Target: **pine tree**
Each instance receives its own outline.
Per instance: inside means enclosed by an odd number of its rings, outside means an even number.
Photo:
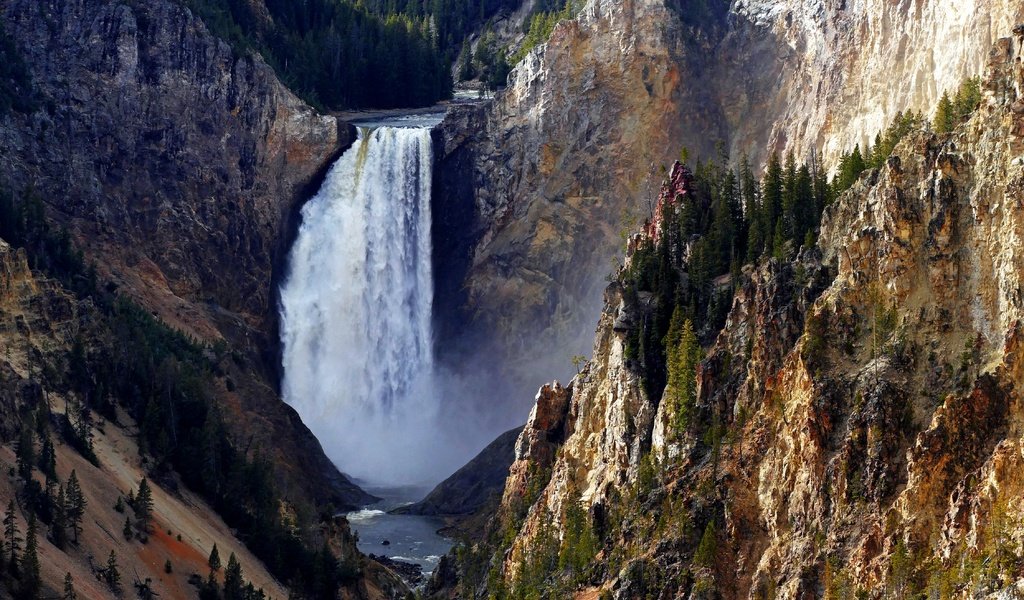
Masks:
[[[936,132],[941,134],[950,132],[954,127],[954,120],[955,118],[953,105],[947,93],[944,92],[937,106],[933,122],[934,128]]]
[[[20,544],[22,540],[19,535],[14,502],[12,499],[8,505],[3,522],[4,528],[4,547],[5,555],[8,559],[8,563],[13,573],[17,573],[18,569],[18,554],[20,550]]]
[[[134,535],[131,519],[128,515],[126,517],[123,529],[123,534],[126,540],[130,541],[133,539]]]
[[[115,551],[111,550],[104,573],[104,579],[110,589],[116,593],[120,592],[121,586],[121,575],[120,575]]]
[[[685,318],[682,307],[677,305],[666,338],[668,376],[667,389],[674,411],[674,425],[677,432],[682,433],[689,427],[696,398],[696,370],[703,353],[690,320]]]
[[[35,463],[34,434],[31,428],[23,426],[20,428],[16,451],[16,457],[17,471],[19,475],[25,482],[31,478],[33,467]]]
[[[54,446],[49,436],[45,434],[43,441],[39,459],[39,468],[45,474],[48,481],[57,479],[56,468],[56,459]]]
[[[75,544],[78,543],[79,535],[82,530],[81,524],[84,517],[87,501],[78,482],[76,471],[73,469],[69,476],[65,490],[66,510],[66,516],[68,524],[72,529]]]
[[[173,571],[173,567],[172,563],[170,559],[165,560],[164,571],[167,574],[171,574]]]
[[[244,583],[241,567],[234,554],[235,553],[231,553],[225,570],[223,590],[224,600],[245,600]]]
[[[222,565],[217,546],[215,542],[212,549],[208,559],[208,565],[211,570],[211,572],[215,572],[219,571]]]
[[[64,486],[60,485],[54,502],[53,515],[51,526],[51,540],[56,547],[63,550],[67,543],[67,504]]]
[[[140,482],[133,507],[137,518],[140,530],[148,533],[152,518],[153,502],[151,489],[145,477]]]
[[[771,154],[762,184],[763,189],[762,194],[763,202],[764,220],[763,224],[764,228],[763,237],[766,241],[772,239],[776,226],[781,214],[782,206],[783,180],[783,169],[776,154]]]
[[[72,575],[68,572],[67,572],[64,579],[63,593],[60,600],[77,600],[77,596]]]
[[[717,540],[714,520],[708,522],[697,548],[695,551],[693,560],[698,566],[709,567],[713,566],[715,557],[717,550]]]
[[[22,558],[21,575],[21,592],[20,597],[26,600],[33,600],[38,598],[41,590],[40,565],[38,556],[37,523],[34,514],[29,514],[28,529],[26,536],[26,545],[24,554]]]

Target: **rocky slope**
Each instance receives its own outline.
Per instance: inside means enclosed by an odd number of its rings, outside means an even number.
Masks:
[[[287,90],[257,56],[237,54],[179,3],[163,0],[134,3],[106,0],[37,3],[12,0],[0,4],[0,19],[27,66],[33,86],[34,110],[0,115],[0,184],[17,192],[31,189],[45,201],[51,217],[69,228],[76,244],[97,267],[101,279],[138,301],[169,325],[207,343],[225,341],[240,354],[230,376],[240,390],[231,401],[233,423],[274,447],[283,474],[295,493],[340,505],[355,505],[368,498],[334,469],[300,419],[276,397],[276,322],[273,285],[280,276],[299,205],[331,160],[351,141],[350,128],[312,110]],[[308,464],[316,465],[317,477],[308,477]]]
[[[0,239],[0,347],[5,348],[0,362],[0,461],[7,467],[0,483],[0,504],[14,503],[19,535],[26,537],[28,515],[37,514],[40,573],[44,598],[62,594],[65,575],[70,572],[79,598],[123,598],[105,582],[103,569],[112,550],[116,555],[124,593],[141,596],[141,583],[162,598],[196,598],[197,584],[208,576],[207,558],[215,543],[225,565],[230,554],[235,554],[242,565],[244,579],[274,598],[289,597],[289,589],[272,575],[241,538],[202,497],[182,485],[178,476],[154,471],[150,456],[140,449],[141,429],[127,412],[118,408],[116,422],[96,417],[91,439],[95,462],[75,447],[61,431],[63,422],[76,423],[80,401],[67,387],[66,358],[79,341],[89,347],[95,344],[107,316],[89,299],[82,299],[66,291],[59,282],[31,270],[24,249],[15,250]],[[30,470],[40,489],[53,496],[57,484],[65,485],[74,470],[87,504],[77,542],[72,542],[70,532],[59,544],[51,509],[33,511],[35,492],[15,473],[25,428],[33,429],[54,444],[54,473],[48,477],[41,466]],[[340,518],[324,524],[313,534],[321,544],[328,544],[342,563],[357,568],[357,576],[343,587],[341,598],[374,599],[401,597],[408,590],[396,576],[358,553],[346,520]],[[153,491],[153,519],[146,536],[141,531],[130,539],[123,534],[126,518],[134,512],[123,503],[146,476]],[[280,506],[281,517],[297,522],[296,511],[310,508],[285,501]],[[7,572],[0,579],[7,589],[16,588]],[[35,441],[36,455],[41,456],[45,443]],[[231,395],[221,390],[221,401],[227,401]],[[41,425],[36,414],[49,415]],[[304,502],[305,496],[295,493],[290,496]]]
[[[687,147],[692,158],[749,152],[756,166],[768,151],[793,151],[805,161],[813,152],[833,166],[841,152],[871,141],[900,110],[920,110],[930,114],[940,95],[981,70],[988,47],[1024,17],[1020,3],[1006,0],[981,0],[964,3],[867,1],[863,2],[747,0],[732,2],[727,11],[714,3],[589,0],[575,20],[557,25],[549,42],[533,51],[510,75],[508,88],[487,111],[453,114],[445,127],[445,146],[451,158],[441,160],[440,195],[449,199],[454,211],[474,207],[475,219],[465,219],[443,255],[459,271],[448,290],[462,311],[445,319],[456,333],[456,324],[473,323],[457,331],[470,347],[499,338],[487,356],[501,355],[519,396],[545,364],[558,363],[587,347],[587,340],[577,335],[599,310],[598,299],[610,259],[621,246],[619,230],[647,217],[660,169]],[[538,356],[536,340],[549,350]]]
[[[680,430],[676,402],[646,396],[634,363],[624,356],[627,336],[645,310],[644,299],[628,301],[615,282],[607,289],[592,360],[569,385],[544,387],[518,444],[501,507],[488,539],[462,554],[459,570],[439,569],[438,595],[478,596],[486,592],[547,590],[559,597],[746,598],[1016,597],[1024,588],[1021,506],[1021,317],[1019,236],[1024,218],[1024,66],[1024,28],[997,42],[989,55],[984,103],[971,119],[948,136],[921,131],[903,141],[881,169],[871,171],[826,210],[817,245],[788,260],[766,259],[744,271],[727,321],[696,371],[696,412],[691,425]]]

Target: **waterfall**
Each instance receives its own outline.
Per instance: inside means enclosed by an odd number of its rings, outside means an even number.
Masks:
[[[290,256],[290,271],[281,289],[281,332],[283,348],[283,396],[315,434],[332,460],[351,476],[377,483],[404,483],[424,481],[425,474],[435,475],[431,457],[439,403],[433,379],[432,331],[431,202],[432,147],[429,128],[380,127],[360,130],[358,139],[331,168],[319,192],[302,208],[302,224]]]

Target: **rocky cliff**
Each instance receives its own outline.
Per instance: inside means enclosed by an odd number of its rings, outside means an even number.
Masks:
[[[545,590],[559,597],[694,598],[1014,597],[1024,589],[1021,507],[1021,317],[1019,232],[1024,222],[1024,68],[1021,61],[1024,28],[998,41],[989,55],[984,103],[970,120],[947,136],[920,130],[903,141],[881,169],[870,171],[825,211],[818,243],[787,260],[765,259],[744,270],[726,322],[696,370],[696,412],[680,427],[677,401],[647,395],[636,362],[627,356],[628,337],[651,298],[627,299],[616,282],[607,289],[592,359],[569,385],[544,387],[519,442],[501,506],[488,538],[462,554],[459,584],[446,587],[453,596]]]
[[[920,110],[929,115],[941,94],[982,69],[987,48],[1024,16],[1018,2],[999,0],[950,4],[943,2],[738,1],[715,9],[716,3],[651,0],[616,2],[589,0],[575,19],[557,25],[548,43],[532,51],[511,73],[507,88],[483,114],[454,113],[444,127],[451,160],[442,159],[440,169],[460,184],[439,190],[439,195],[464,199],[455,205],[474,208],[476,216],[445,255],[460,272],[451,288],[461,312],[445,319],[464,326],[457,332],[471,347],[500,338],[486,356],[500,355],[521,398],[524,384],[549,364],[564,365],[555,372],[568,373],[568,356],[585,350],[589,341],[578,335],[599,311],[598,299],[610,258],[623,246],[618,232],[648,217],[661,169],[687,148],[691,158],[748,153],[756,166],[771,151],[794,151],[799,159],[810,160],[812,152],[833,166],[840,153],[871,141],[901,110]],[[549,350],[537,353],[538,335]],[[462,188],[468,180],[475,185],[471,193]]]
[[[170,326],[207,343],[226,341],[240,356],[229,368],[240,392],[230,402],[232,422],[273,448],[294,493],[353,506],[368,498],[335,470],[298,416],[276,396],[276,333],[275,282],[281,275],[299,203],[310,193],[322,171],[351,140],[350,128],[315,112],[287,90],[258,56],[240,54],[214,36],[180,3],[160,0],[140,3],[109,0],[30,2],[11,1],[0,3],[0,18],[29,70],[33,89],[33,110],[0,115],[0,184],[19,193],[30,190],[45,201],[50,217],[67,227],[105,283],[137,301]],[[315,464],[319,477],[306,476],[307,460]]]
[[[202,339],[245,338],[241,330],[263,327],[272,313],[272,281],[287,249],[289,218],[311,182],[350,141],[350,131],[331,117],[319,115],[289,92],[257,55],[241,55],[215,36],[179,2],[163,1],[135,3],[106,0],[37,3],[12,0],[2,4],[3,24],[29,68],[38,108],[27,115],[7,114],[0,135],[0,164],[8,187],[36,189],[109,279],[156,311],[167,322]]]

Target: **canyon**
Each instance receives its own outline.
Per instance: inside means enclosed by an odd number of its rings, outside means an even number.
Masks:
[[[453,105],[431,134],[434,168],[430,187],[432,304],[416,323],[429,319],[447,403],[473,413],[473,443],[458,450],[467,456],[533,411],[514,448],[509,434],[411,511],[459,516],[481,509],[460,531],[494,576],[490,582],[448,556],[427,589],[430,594],[472,596],[515,583],[537,546],[566,536],[578,505],[606,543],[589,578],[570,590],[582,597],[700,594],[716,588],[722,597],[804,597],[841,582],[849,589],[895,585],[891,567],[901,554],[993,596],[1020,583],[964,575],[969,561],[1014,553],[1021,528],[1007,516],[1016,511],[1019,263],[1016,256],[1021,140],[1019,3],[1006,0],[949,3],[875,0],[740,0],[727,4],[649,0],[587,0],[520,62],[493,101]],[[357,570],[341,593],[352,598],[401,597],[409,591],[394,573],[359,554],[341,513],[373,501],[323,452],[337,441],[316,436],[282,397],[281,290],[306,203],[329,177],[328,170],[357,140],[355,127],[298,99],[256,52],[219,40],[191,10],[172,0],[8,0],[0,3],[0,22],[31,74],[31,108],[0,113],[0,184],[18,195],[41,198],[47,215],[95,267],[101,291],[121,296],[201,347],[229,439],[249,459],[268,454],[281,502],[279,522],[311,518],[308,537]],[[816,245],[744,268],[727,321],[698,371],[699,411],[732,432],[713,460],[700,435],[673,436],[670,405],[647,395],[625,353],[631,318],[647,309],[632,305],[615,282],[628,239],[658,212],[657,193],[674,159],[750,161],[757,169],[774,152],[834,168],[843,152],[868,144],[900,111],[931,113],[942,94],[987,68],[984,103],[976,116],[949,136],[918,131],[827,210]],[[109,341],[89,334],[110,316],[5,245],[0,248],[4,388],[0,429],[10,463],[25,403],[40,396],[75,400],[58,378],[43,382],[41,363],[59,369],[78,344],[94,350]],[[288,591],[201,497],[172,487],[157,493],[158,528],[186,534],[127,551],[132,565],[175,595],[188,588],[184,577],[165,578],[141,553],[187,554],[190,568],[201,573],[209,539],[241,556],[248,578],[278,598]],[[86,479],[87,492],[104,511],[75,560],[75,580],[87,581],[118,518],[108,506],[151,468],[139,443],[145,424],[124,413],[95,440],[103,468]],[[69,445],[58,444],[58,479],[90,469]],[[58,590],[60,554],[44,542],[45,584]],[[709,521],[719,552],[710,564],[693,562]],[[894,310],[896,328],[879,343],[870,317]],[[465,421],[441,418],[436,426],[459,433]],[[553,377],[573,379],[569,384],[535,388]],[[13,476],[0,497],[17,496]],[[918,569],[901,584],[930,577]],[[575,373],[574,356],[591,357]]]

